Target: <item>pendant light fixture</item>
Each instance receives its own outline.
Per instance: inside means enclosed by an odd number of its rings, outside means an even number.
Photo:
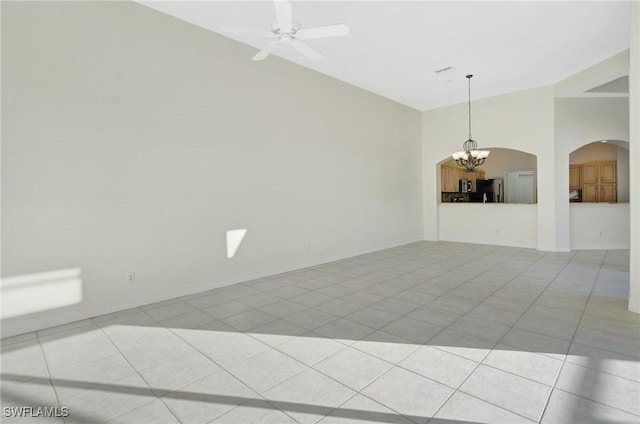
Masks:
[[[471,132],[471,79],[473,75],[471,74],[465,76],[468,80],[468,90],[469,98],[468,102],[469,126],[469,137],[463,144],[463,151],[459,151],[452,154],[452,157],[458,165],[465,168],[465,172],[476,172],[476,168],[484,163],[490,152],[486,150],[478,150],[476,141],[472,139]]]

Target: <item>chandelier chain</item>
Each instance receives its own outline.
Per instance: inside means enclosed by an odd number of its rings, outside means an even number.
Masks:
[[[468,115],[469,135],[467,140],[463,144],[463,150],[453,153],[452,157],[458,165],[464,167],[466,172],[475,172],[477,167],[483,164],[490,153],[488,150],[478,150],[477,143],[472,137],[471,95],[471,83],[472,73],[465,76],[468,80]]]
[[[469,121],[469,139],[472,139],[471,122],[471,83],[470,83],[472,75],[467,75],[468,83],[468,101]]]

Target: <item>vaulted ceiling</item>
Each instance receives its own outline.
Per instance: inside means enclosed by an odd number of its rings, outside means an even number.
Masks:
[[[309,44],[324,54],[325,58],[317,63],[308,60],[287,46],[278,46],[275,55],[420,110],[425,110],[465,101],[467,94],[466,74],[474,74],[472,85],[474,99],[492,96],[555,83],[622,51],[629,48],[630,1],[504,1],[500,2],[414,1],[407,2],[355,1],[297,1],[293,0],[293,16],[305,28],[345,22],[350,28],[350,34],[344,37],[309,40]],[[225,32],[221,27],[228,26],[270,30],[275,17],[273,1],[250,2],[246,1],[141,1],[141,3],[175,17],[219,33],[260,49],[271,41],[265,36]],[[434,72],[449,67],[453,70],[439,73]],[[250,62],[255,66],[262,66],[262,62]]]

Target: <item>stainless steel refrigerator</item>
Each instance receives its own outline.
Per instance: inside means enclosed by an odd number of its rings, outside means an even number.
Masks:
[[[491,203],[504,203],[504,183],[502,178],[494,178],[496,179],[477,180],[476,183],[477,188],[476,193],[477,201]]]

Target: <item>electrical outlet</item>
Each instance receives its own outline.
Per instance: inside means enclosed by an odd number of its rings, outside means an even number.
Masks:
[[[136,277],[135,272],[129,272],[127,275],[127,281],[130,283],[134,283],[136,279]]]

